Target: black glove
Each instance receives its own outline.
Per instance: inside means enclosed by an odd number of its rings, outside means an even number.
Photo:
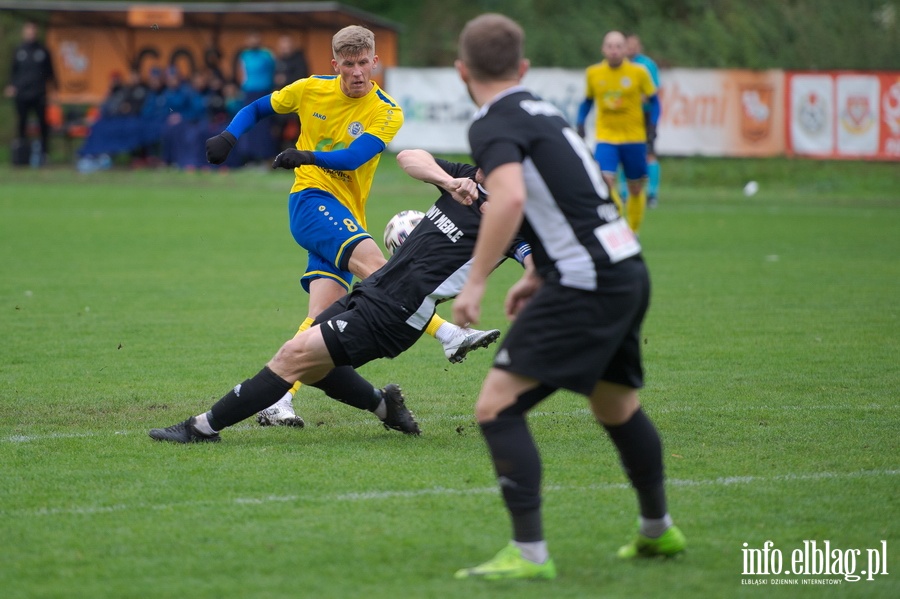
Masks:
[[[586,133],[584,124],[580,124],[576,126],[576,128],[577,134],[582,138],[584,138]]]
[[[231,150],[234,146],[237,140],[235,136],[227,131],[225,131],[213,137],[206,140],[206,155],[209,163],[218,165],[223,163],[227,158]]]
[[[303,151],[295,149],[287,149],[278,154],[275,159],[272,166],[273,169],[277,168],[292,169],[296,168],[302,165],[315,165],[315,160],[312,151]]]

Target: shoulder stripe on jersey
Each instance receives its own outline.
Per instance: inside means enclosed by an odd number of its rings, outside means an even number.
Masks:
[[[393,101],[384,94],[383,94],[381,90],[377,90],[376,95],[383,101],[392,107],[396,107],[396,103],[395,105]]]
[[[312,75],[310,78],[316,79],[331,80],[337,78],[337,75]]]
[[[555,263],[560,276],[560,283],[564,286],[593,291],[597,289],[597,273],[594,261],[587,248],[581,243],[567,218],[560,209],[549,188],[530,158],[523,161],[523,169],[529,191],[528,200],[525,205],[525,215],[541,242],[547,254]]]

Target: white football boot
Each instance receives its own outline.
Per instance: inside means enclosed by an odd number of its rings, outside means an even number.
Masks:
[[[500,337],[500,330],[495,329],[484,331],[464,327],[460,327],[455,335],[448,341],[443,343],[445,355],[451,363],[458,363],[463,361],[466,357],[468,353],[476,349],[486,347],[495,342]]]

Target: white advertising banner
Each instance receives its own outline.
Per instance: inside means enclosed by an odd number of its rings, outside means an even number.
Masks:
[[[790,79],[790,104],[789,113],[791,142],[794,150],[799,153],[812,155],[823,154],[831,154],[834,150],[834,123],[833,80],[830,75],[809,74],[811,75],[796,75]]]
[[[742,71],[670,69],[661,72],[661,90],[662,116],[658,128],[657,150],[659,154],[674,155],[762,156],[784,153],[784,107],[783,74],[779,71]],[[467,132],[471,117],[476,110],[454,68],[391,68],[386,72],[385,88],[400,104],[404,111],[405,123],[389,147],[394,151],[410,148],[422,148],[433,152],[468,153]],[[574,125],[578,108],[584,97],[585,82],[583,69],[534,68],[529,71],[523,83],[537,94],[555,105]],[[586,122],[589,143],[593,141],[594,109]]]
[[[392,151],[415,148],[421,148],[432,152],[455,153],[468,153],[469,149],[467,137],[468,125],[476,109],[455,69],[451,68],[389,68],[385,75],[385,89],[400,105],[404,114],[404,123],[390,145]]]
[[[414,148],[421,148],[432,152],[469,153],[467,133],[471,118],[477,109],[454,68],[391,68],[385,74],[385,89],[400,105],[404,112],[404,124],[390,145],[392,151]],[[568,69],[534,68],[529,71],[523,83],[541,97],[557,106],[572,123],[575,119],[584,93],[584,71]]]
[[[879,149],[880,97],[880,83],[877,75],[855,75],[837,75],[836,80],[837,108],[838,112],[837,147],[839,153],[846,156],[871,156],[877,154]]]
[[[900,160],[900,71],[869,72],[824,72],[789,72],[785,74],[788,91],[788,154],[838,159]]]

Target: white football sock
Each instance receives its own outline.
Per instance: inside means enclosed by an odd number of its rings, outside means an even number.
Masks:
[[[435,333],[435,337],[442,343],[446,343],[452,340],[459,330],[461,328],[450,322],[443,322]]]
[[[377,408],[373,412],[379,419],[384,420],[387,414],[386,403],[382,398]]]
[[[673,521],[670,515],[667,513],[663,518],[657,519],[648,519],[640,516],[640,524],[639,531],[641,535],[650,538],[658,538],[663,534],[673,525]]]
[[[205,435],[212,435],[217,433],[218,431],[213,430],[208,421],[207,414],[203,413],[196,416],[194,422],[194,427],[201,433]]]
[[[519,548],[523,558],[529,561],[539,564],[545,563],[549,557],[546,541],[528,542],[523,542],[513,541],[515,546]]]

